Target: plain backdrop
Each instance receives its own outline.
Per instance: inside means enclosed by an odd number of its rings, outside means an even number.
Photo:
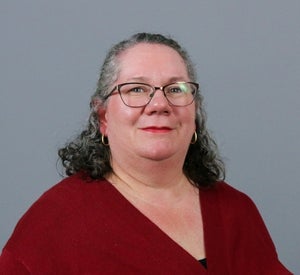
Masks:
[[[249,195],[256,203],[274,240],[281,261],[295,273],[300,271],[300,240],[299,236],[300,184],[299,180],[300,154],[300,0],[257,0],[247,1],[237,0],[217,1],[205,0],[183,1],[175,0],[171,1],[155,0],[151,1],[47,0],[0,0],[0,177],[0,246],[3,247],[20,217],[41,194],[61,179],[57,169],[57,149],[81,130],[87,119],[89,111],[89,99],[95,88],[100,66],[109,47],[114,43],[136,32],[145,31],[158,32],[172,36],[184,45],[197,65],[198,77],[205,100],[209,127],[217,141],[227,165],[227,182]]]

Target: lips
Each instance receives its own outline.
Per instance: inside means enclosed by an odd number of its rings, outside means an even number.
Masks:
[[[157,133],[164,133],[169,132],[173,129],[172,128],[164,126],[162,127],[152,126],[148,126],[150,127],[145,127],[141,129],[148,132]]]

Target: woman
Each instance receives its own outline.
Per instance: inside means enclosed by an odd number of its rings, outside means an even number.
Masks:
[[[68,177],[45,193],[30,209],[19,222],[11,238],[3,249],[0,264],[0,274],[291,274],[279,261],[272,241],[254,204],[248,197],[221,181],[224,176],[223,163],[218,155],[216,145],[206,130],[205,116],[193,66],[187,54],[176,41],[158,34],[139,33],[113,47],[106,57],[101,72],[97,90],[92,98],[90,119],[87,127],[78,138],[59,151],[59,155],[66,170]]]

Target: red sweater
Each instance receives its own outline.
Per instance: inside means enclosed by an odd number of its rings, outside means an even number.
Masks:
[[[207,270],[195,259],[163,232],[153,223],[124,198],[113,186],[105,180],[85,181],[78,174],[65,179],[46,192],[27,212],[18,223],[12,236],[4,248],[0,260],[0,274],[10,275],[39,274],[43,275],[52,274],[181,274],[245,275],[268,274],[276,275],[291,274],[279,261],[274,246],[260,215],[252,201],[245,195],[222,182],[217,184],[214,188],[200,192],[202,214],[203,214],[205,246],[208,266]]]

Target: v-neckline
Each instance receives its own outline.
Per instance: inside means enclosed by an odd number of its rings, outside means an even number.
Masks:
[[[192,263],[198,265],[200,269],[204,272],[207,272],[207,269],[198,261],[201,259],[197,259],[193,256],[166,233],[157,225],[149,218],[136,207],[117,189],[111,182],[107,181],[108,185],[110,185],[111,189],[120,200],[124,206],[127,206],[127,210],[131,211],[130,212],[130,215],[133,215],[142,222],[147,225],[147,227],[151,228],[151,231],[154,232],[160,236],[160,239],[164,239],[165,242],[169,244],[172,248],[177,250],[181,255],[187,259]],[[202,212],[203,205],[202,204],[200,198],[201,196],[199,191],[199,197],[200,211]],[[205,240],[205,234],[204,223],[203,221],[204,246],[207,242]],[[206,254],[206,259],[208,258]],[[206,251],[206,246],[205,249]]]

